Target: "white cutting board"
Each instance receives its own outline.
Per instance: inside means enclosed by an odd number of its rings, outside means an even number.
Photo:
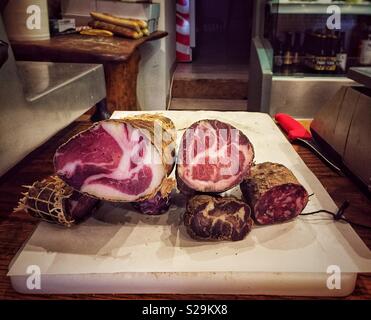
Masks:
[[[117,206],[107,203],[100,207],[93,217],[77,227],[67,229],[41,222],[32,236],[13,260],[9,272],[13,286],[18,292],[39,293],[177,293],[262,294],[334,296],[343,296],[353,292],[357,272],[371,272],[371,252],[349,225],[331,220],[327,214],[300,217],[293,221],[273,226],[255,227],[245,240],[237,242],[206,242],[193,240],[187,235],[181,222],[181,216],[184,211],[184,197],[177,194],[169,212],[161,216],[145,216],[132,211],[129,206]],[[291,169],[310,194],[314,193],[304,211],[308,212],[320,209],[325,209],[335,212],[337,207],[319,181],[307,167],[277,127],[268,114],[247,112],[168,111],[163,113],[174,121],[180,140],[182,132],[195,121],[202,119],[216,119],[227,122],[243,131],[254,145],[256,162],[270,161],[281,163]],[[27,287],[27,268],[31,265],[37,265],[41,272],[41,289],[31,289]],[[335,265],[341,270],[341,288],[331,290],[327,287],[328,267]],[[115,112],[112,118],[117,118],[141,112]],[[239,197],[239,187],[229,192]]]

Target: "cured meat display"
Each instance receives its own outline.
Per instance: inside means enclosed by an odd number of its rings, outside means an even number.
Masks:
[[[28,187],[28,192],[24,193],[24,197],[19,202],[18,206],[14,211],[24,211],[37,218],[46,221],[50,223],[54,223],[69,227],[80,222],[91,215],[92,211],[97,205],[99,201],[75,191],[69,186],[64,183],[58,176],[51,176],[43,180],[35,182],[33,185]]]
[[[160,115],[150,115],[146,114],[117,120],[107,120],[99,122],[88,129],[76,135],[57,149],[54,158],[54,165],[57,175],[70,186],[79,191],[102,200],[126,202],[133,202],[142,201],[154,197],[161,187],[162,183],[172,170],[175,162],[175,149],[176,133],[173,122],[169,119]]]
[[[190,236],[195,239],[212,240],[227,240],[236,241],[244,239],[251,230],[253,222],[250,217],[251,213],[250,207],[245,203],[233,197],[215,197],[208,195],[198,195],[189,199],[184,217],[184,223]]]
[[[185,194],[191,194],[196,192],[213,193],[218,193],[226,191],[239,184],[250,171],[254,156],[254,152],[253,147],[249,140],[241,131],[226,123],[216,120],[202,120],[195,123],[187,129],[182,138],[179,148],[177,170],[176,174],[178,185],[178,189]]]
[[[300,214],[305,207],[308,201],[308,194],[304,187],[301,185],[291,171],[283,165],[269,162],[265,162],[252,167],[250,176],[240,184],[241,190],[245,198],[253,211],[253,216],[256,222],[263,225],[277,223],[286,221],[296,217]]]
[[[308,193],[289,169],[280,164],[269,162],[253,165],[254,149],[248,138],[239,130],[229,124],[216,120],[201,120],[191,125],[182,136],[179,149],[175,179],[169,177],[175,165],[176,132],[173,121],[159,114],[144,114],[120,119],[113,119],[101,121],[74,136],[58,148],[54,156],[54,166],[56,174],[40,182],[35,182],[20,201],[17,210],[25,210],[34,216],[49,222],[60,224],[68,227],[81,221],[90,215],[99,200],[130,203],[135,210],[145,215],[158,215],[167,212],[171,204],[171,197],[176,186],[188,199],[183,220],[188,233],[195,239],[212,240],[228,240],[235,241],[244,239],[251,230],[254,219],[257,224],[265,225],[283,222],[294,218],[300,214],[308,202]],[[239,184],[245,201],[232,197],[221,197],[216,194],[229,190]]]
[[[172,190],[174,189],[176,184],[174,179],[170,178],[166,178],[162,184],[161,188],[154,197],[140,202],[135,202],[131,205],[138,211],[144,214],[149,215],[158,215],[167,212],[170,206],[171,194]]]

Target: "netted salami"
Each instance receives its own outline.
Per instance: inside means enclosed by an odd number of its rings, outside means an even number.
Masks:
[[[24,211],[28,213],[32,216],[50,223],[58,224],[67,227],[77,224],[90,216],[97,205],[99,201],[75,191],[69,186],[64,183],[58,176],[51,176],[41,181],[37,181],[30,186],[27,187],[28,191],[24,193],[15,211]]]
[[[282,164],[268,162],[254,165],[251,169],[251,175],[241,183],[241,190],[247,202],[251,206],[253,213],[253,217],[256,222],[263,225],[283,222],[297,217],[305,207],[308,201],[308,194],[304,187],[300,184],[292,172]]]
[[[244,239],[251,230],[253,222],[250,216],[251,212],[250,207],[245,203],[233,197],[222,197],[206,195],[198,195],[189,199],[184,217],[184,223],[188,233],[192,238],[206,240],[227,240],[236,241]]]

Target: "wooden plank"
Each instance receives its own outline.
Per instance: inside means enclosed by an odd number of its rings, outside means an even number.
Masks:
[[[189,99],[175,98],[171,100],[170,110],[206,110],[229,111],[247,111],[247,100],[235,100],[229,99],[231,100],[215,99]]]
[[[203,64],[195,62],[190,64],[178,63],[176,70],[174,74],[174,80],[185,80],[208,79],[222,79],[226,80],[230,79],[235,80],[248,81],[249,75],[249,65],[231,64],[216,65],[212,64]]]
[[[213,65],[195,62],[191,64],[179,63],[176,68],[174,75],[174,79],[172,93],[173,98],[213,99],[224,99],[246,100],[248,93],[248,82],[249,76],[248,69],[248,65],[235,64]]]
[[[248,81],[244,80],[234,79],[181,79],[174,80],[173,85],[172,96],[175,98],[182,98],[205,99],[234,99],[243,100],[247,99],[248,93]]]
[[[116,110],[139,110],[137,98],[137,78],[139,70],[140,53],[136,49],[128,61],[121,63],[105,63],[104,68],[106,81],[107,99],[107,110],[111,113]]]
[[[161,31],[157,31],[148,36],[136,40],[119,37],[101,37],[76,34],[56,36],[48,40],[30,41],[13,41],[11,45],[15,55],[16,60],[37,61],[67,62],[88,63],[123,62],[128,60],[135,50],[143,43],[165,37],[169,33]]]

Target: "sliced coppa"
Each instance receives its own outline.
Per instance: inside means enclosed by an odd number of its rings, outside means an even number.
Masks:
[[[183,135],[179,148],[177,170],[176,174],[179,190],[187,194],[192,194],[193,192],[218,193],[228,190],[239,184],[249,173],[254,157],[254,152],[253,147],[249,140],[241,131],[226,123],[216,120],[202,120],[195,123],[189,127]]]
[[[256,222],[263,225],[283,222],[297,217],[305,207],[308,201],[308,194],[304,187],[300,184],[292,172],[282,164],[273,163],[269,162],[265,162],[252,167],[250,176],[240,184],[241,190],[247,202],[251,207],[253,211],[253,217]]]
[[[253,222],[250,217],[251,213],[250,207],[245,203],[233,197],[222,197],[206,195],[198,195],[189,199],[184,217],[184,223],[188,233],[192,238],[206,240],[227,240],[236,241],[244,239],[251,230]]]
[[[133,117],[120,120],[107,120],[97,123],[87,130],[78,134],[57,149],[54,159],[54,164],[57,175],[75,189],[94,197],[104,200],[125,202],[140,201],[154,196],[160,187],[163,180],[172,169],[174,165],[174,152],[170,142],[154,143],[155,121],[160,128],[163,124],[161,115],[156,120],[153,116],[145,116],[139,117]],[[170,140],[176,139],[172,135]]]

